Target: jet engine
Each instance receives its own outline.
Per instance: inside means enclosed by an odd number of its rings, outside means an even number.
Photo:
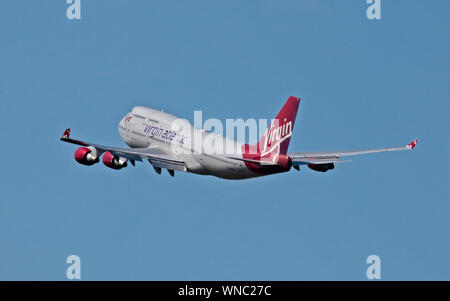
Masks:
[[[292,166],[292,161],[290,157],[286,155],[280,154],[279,153],[278,158],[276,163],[282,167],[283,169],[290,170],[290,169]]]
[[[105,152],[102,158],[102,160],[105,166],[106,166],[113,169],[118,170],[124,167],[127,167],[127,159],[114,156],[111,152]]]
[[[309,168],[315,171],[321,172],[325,172],[329,170],[334,169],[334,163],[316,164],[309,163],[308,166]]]
[[[93,150],[90,149],[86,147],[81,147],[76,150],[76,151],[74,155],[76,161],[81,164],[89,166],[99,162],[99,161],[98,157],[94,154]]]

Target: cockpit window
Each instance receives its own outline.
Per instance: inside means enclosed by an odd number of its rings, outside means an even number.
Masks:
[[[140,115],[134,114],[132,115],[135,117],[141,119],[145,119],[145,117]]]
[[[133,117],[132,115],[127,115],[124,119],[124,120],[125,125],[129,125],[128,124],[131,120]]]

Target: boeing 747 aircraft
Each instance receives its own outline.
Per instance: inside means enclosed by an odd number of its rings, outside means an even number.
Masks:
[[[226,179],[244,179],[291,171],[291,167],[300,171],[300,166],[305,165],[314,171],[323,172],[333,169],[335,163],[349,161],[340,159],[343,157],[382,152],[408,150],[413,150],[419,140],[415,140],[404,147],[381,148],[362,150],[314,152],[296,152],[288,153],[288,147],[292,135],[300,99],[291,95],[287,101],[257,144],[253,145],[246,144],[212,133],[194,127],[186,121],[182,122],[176,116],[150,108],[139,106],[134,107],[119,123],[118,130],[122,140],[131,148],[122,148],[106,146],[70,138],[70,129],[66,129],[60,140],[82,146],[75,151],[75,159],[78,163],[89,166],[98,163],[101,157],[105,166],[118,170],[127,166],[129,161],[134,167],[136,161],[148,161],[157,173],[161,174],[162,169],[166,169],[172,177],[175,171],[188,172],[203,175],[210,175]],[[221,145],[225,149],[233,149],[233,152],[223,151],[217,151],[217,145]],[[208,144],[202,143],[208,139],[215,142]]]

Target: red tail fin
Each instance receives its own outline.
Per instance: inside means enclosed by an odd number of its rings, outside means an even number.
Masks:
[[[258,150],[262,157],[265,156],[272,157],[281,154],[285,155],[287,152],[290,140],[293,130],[300,101],[300,98],[291,96],[284,105],[263,136],[258,143]]]

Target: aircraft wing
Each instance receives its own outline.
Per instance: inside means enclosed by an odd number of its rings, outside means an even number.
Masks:
[[[163,153],[157,148],[122,148],[107,146],[102,145],[83,141],[70,138],[70,129],[66,129],[60,140],[66,142],[78,145],[87,147],[91,146],[95,148],[100,154],[106,152],[111,152],[114,156],[119,157],[125,158],[131,161],[134,166],[134,161],[143,161],[143,159],[148,160],[154,167],[180,171],[187,171],[184,161],[181,161],[174,156],[169,154]]]
[[[374,153],[383,152],[400,151],[407,150],[411,150],[415,147],[418,142],[417,139],[405,146],[401,147],[382,148],[362,150],[342,151],[311,152],[302,152],[288,153],[288,155],[291,159],[294,167],[295,166],[310,164],[324,164],[345,162],[350,160],[341,160],[340,158],[342,157]]]

